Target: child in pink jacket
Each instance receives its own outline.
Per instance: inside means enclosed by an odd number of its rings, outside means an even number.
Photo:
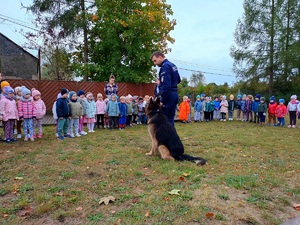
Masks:
[[[46,107],[43,100],[41,98],[41,93],[37,90],[33,88],[32,90],[33,104],[35,105],[36,109],[36,120],[33,121],[34,128],[33,129],[33,137],[36,138],[42,138],[42,122],[44,115],[45,117],[46,111]],[[36,136],[36,127],[38,127],[38,136]]]
[[[33,120],[36,119],[36,108],[32,101],[31,92],[31,91],[24,86],[22,86],[22,92],[21,90],[22,96],[19,102],[18,103],[18,111],[19,119],[23,121],[23,125],[24,135],[25,136],[24,141],[28,141],[28,139],[29,137],[31,141],[34,141],[33,132]]]
[[[10,143],[14,141],[16,141],[16,139],[14,139],[14,126],[15,122],[19,119],[18,114],[16,103],[14,99],[14,89],[9,86],[5,86],[7,87],[4,87],[4,93],[0,101],[0,118],[3,122],[4,131],[5,135],[5,139],[6,143]]]
[[[97,118],[96,123],[97,127],[100,128],[100,123],[103,129],[104,127],[104,116],[106,108],[106,104],[104,100],[103,99],[103,95],[100,93],[97,94],[96,109],[96,114]],[[100,121],[101,119],[101,123]]]

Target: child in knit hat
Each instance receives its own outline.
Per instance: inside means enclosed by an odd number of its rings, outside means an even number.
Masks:
[[[222,97],[222,102],[221,100],[220,107],[221,117],[220,121],[226,121],[226,115],[228,111],[228,103],[226,99],[226,97],[224,94]]]
[[[21,120],[17,120],[16,125],[15,135],[16,134],[17,134],[17,138],[19,139],[22,138],[21,131],[22,122]],[[18,85],[15,89],[15,100],[18,107],[18,103],[22,96],[21,89],[23,89],[19,86]]]
[[[42,138],[42,122],[44,115],[45,117],[46,111],[46,107],[43,100],[41,98],[41,93],[37,90],[33,88],[32,91],[33,102],[35,106],[37,111],[36,116],[36,120],[34,120],[34,124],[33,137],[36,138]],[[38,127],[38,136],[36,136],[36,127]]]
[[[79,90],[77,96],[78,96],[78,100],[82,106],[83,112],[82,116],[79,119],[79,133],[80,135],[84,135],[88,134],[84,131],[84,123],[86,115],[87,101],[86,97],[85,96],[85,92],[83,90]]]
[[[290,122],[288,127],[291,128],[291,127],[294,128],[296,127],[296,120],[297,108],[298,104],[297,97],[296,95],[292,95],[290,99],[290,102],[288,104],[287,109],[289,113],[290,117]]]
[[[71,137],[78,137],[82,136],[80,135],[78,130],[79,128],[79,119],[82,115],[82,106],[78,100],[77,100],[78,98],[76,92],[72,91],[69,94],[69,103],[71,114],[71,116],[69,126],[69,132]],[[74,136],[73,128],[74,128],[75,134]]]
[[[284,118],[287,113],[287,108],[284,104],[285,100],[283,99],[279,99],[279,104],[276,109],[276,116],[278,121],[277,126],[285,126],[285,118]]]
[[[242,95],[240,94],[237,95],[237,100],[235,101],[236,109],[237,114],[236,112],[237,117],[236,120],[241,120],[241,115],[242,109],[241,111],[242,99]]]
[[[18,113],[20,120],[24,121],[23,122],[24,140],[24,141],[28,141],[28,139],[29,137],[31,141],[34,141],[33,132],[33,120],[36,119],[36,108],[32,101],[31,92],[31,91],[24,86],[23,85],[21,90],[22,96],[19,102],[18,103]]]
[[[260,97],[260,102],[257,109],[257,115],[259,118],[259,123],[262,127],[265,123],[265,121],[267,109],[268,108],[267,106],[267,102],[266,104],[265,99],[264,97]]]
[[[59,140],[63,140],[66,137],[73,138],[68,134],[69,122],[69,118],[71,115],[69,106],[68,101],[68,91],[66,88],[62,88],[61,91],[61,97],[57,99],[56,106],[56,111],[58,119],[58,138]]]
[[[15,121],[19,119],[18,114],[16,103],[14,99],[14,89],[9,86],[5,86],[3,89],[3,95],[0,101],[0,118],[3,122],[3,126],[5,135],[5,139],[6,143],[10,143],[14,141],[16,141],[16,139],[14,139],[14,127]]]
[[[275,126],[277,125],[276,120],[276,109],[278,105],[276,101],[275,102],[275,97],[273,96],[268,100],[270,100],[268,108],[268,124],[270,127],[272,121],[273,123],[274,127]]]
[[[235,105],[234,95],[231,94],[230,96],[230,100],[228,102],[228,120],[232,120],[231,121],[233,120]]]

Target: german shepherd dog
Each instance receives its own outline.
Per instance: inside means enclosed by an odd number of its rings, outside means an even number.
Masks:
[[[184,153],[184,147],[177,133],[175,128],[168,120],[161,110],[160,98],[157,98],[155,102],[151,97],[148,107],[146,109],[146,114],[148,118],[148,130],[152,140],[152,144],[151,151],[145,155],[152,156],[158,151],[160,154],[162,159],[173,160],[177,160],[181,161],[186,160],[194,162],[199,166],[205,165],[207,163],[205,159],[199,157],[195,157],[185,154]]]

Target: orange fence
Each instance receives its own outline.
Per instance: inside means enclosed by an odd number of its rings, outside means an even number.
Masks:
[[[30,89],[35,88],[41,92],[43,101],[44,101],[47,109],[47,113],[51,113],[53,104],[56,99],[58,93],[60,93],[61,88],[66,88],[70,91],[77,91],[82,90],[86,93],[87,92],[92,92],[95,97],[98,93],[102,93],[104,96],[104,88],[107,83],[101,82],[86,82],[64,81],[48,81],[40,80],[42,81],[32,80],[7,80],[10,84],[10,86],[14,88],[18,86],[25,86]],[[155,86],[156,85],[152,83],[148,84],[144,83],[140,84],[126,83],[117,83],[119,88],[118,94],[119,96],[131,94],[133,96],[137,95],[138,96],[153,95]]]

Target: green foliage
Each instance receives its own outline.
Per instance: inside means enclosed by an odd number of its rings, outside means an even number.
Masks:
[[[153,80],[151,70],[152,64],[150,57],[153,51],[160,50],[168,53],[167,42],[173,43],[175,40],[170,37],[169,32],[174,29],[176,22],[167,18],[173,14],[171,6],[162,1],[155,0],[153,1],[143,0],[138,2],[129,0],[118,1],[114,0],[96,0],[97,12],[90,34],[90,40],[89,47],[91,60],[93,67],[90,75],[93,80],[104,81],[112,73],[117,76],[118,81],[125,82],[145,82]]]
[[[298,22],[300,18],[300,6],[297,0],[282,1],[244,0],[244,13],[242,18],[238,20],[235,33],[235,44],[231,48],[231,55],[234,60],[234,70],[237,75],[242,81],[238,84],[242,84],[242,92],[247,93],[268,93],[269,96],[274,94],[284,96],[289,95],[296,92],[300,88],[293,86],[299,78],[299,71],[300,66],[299,61],[300,57],[298,36],[300,32],[300,27]]]

